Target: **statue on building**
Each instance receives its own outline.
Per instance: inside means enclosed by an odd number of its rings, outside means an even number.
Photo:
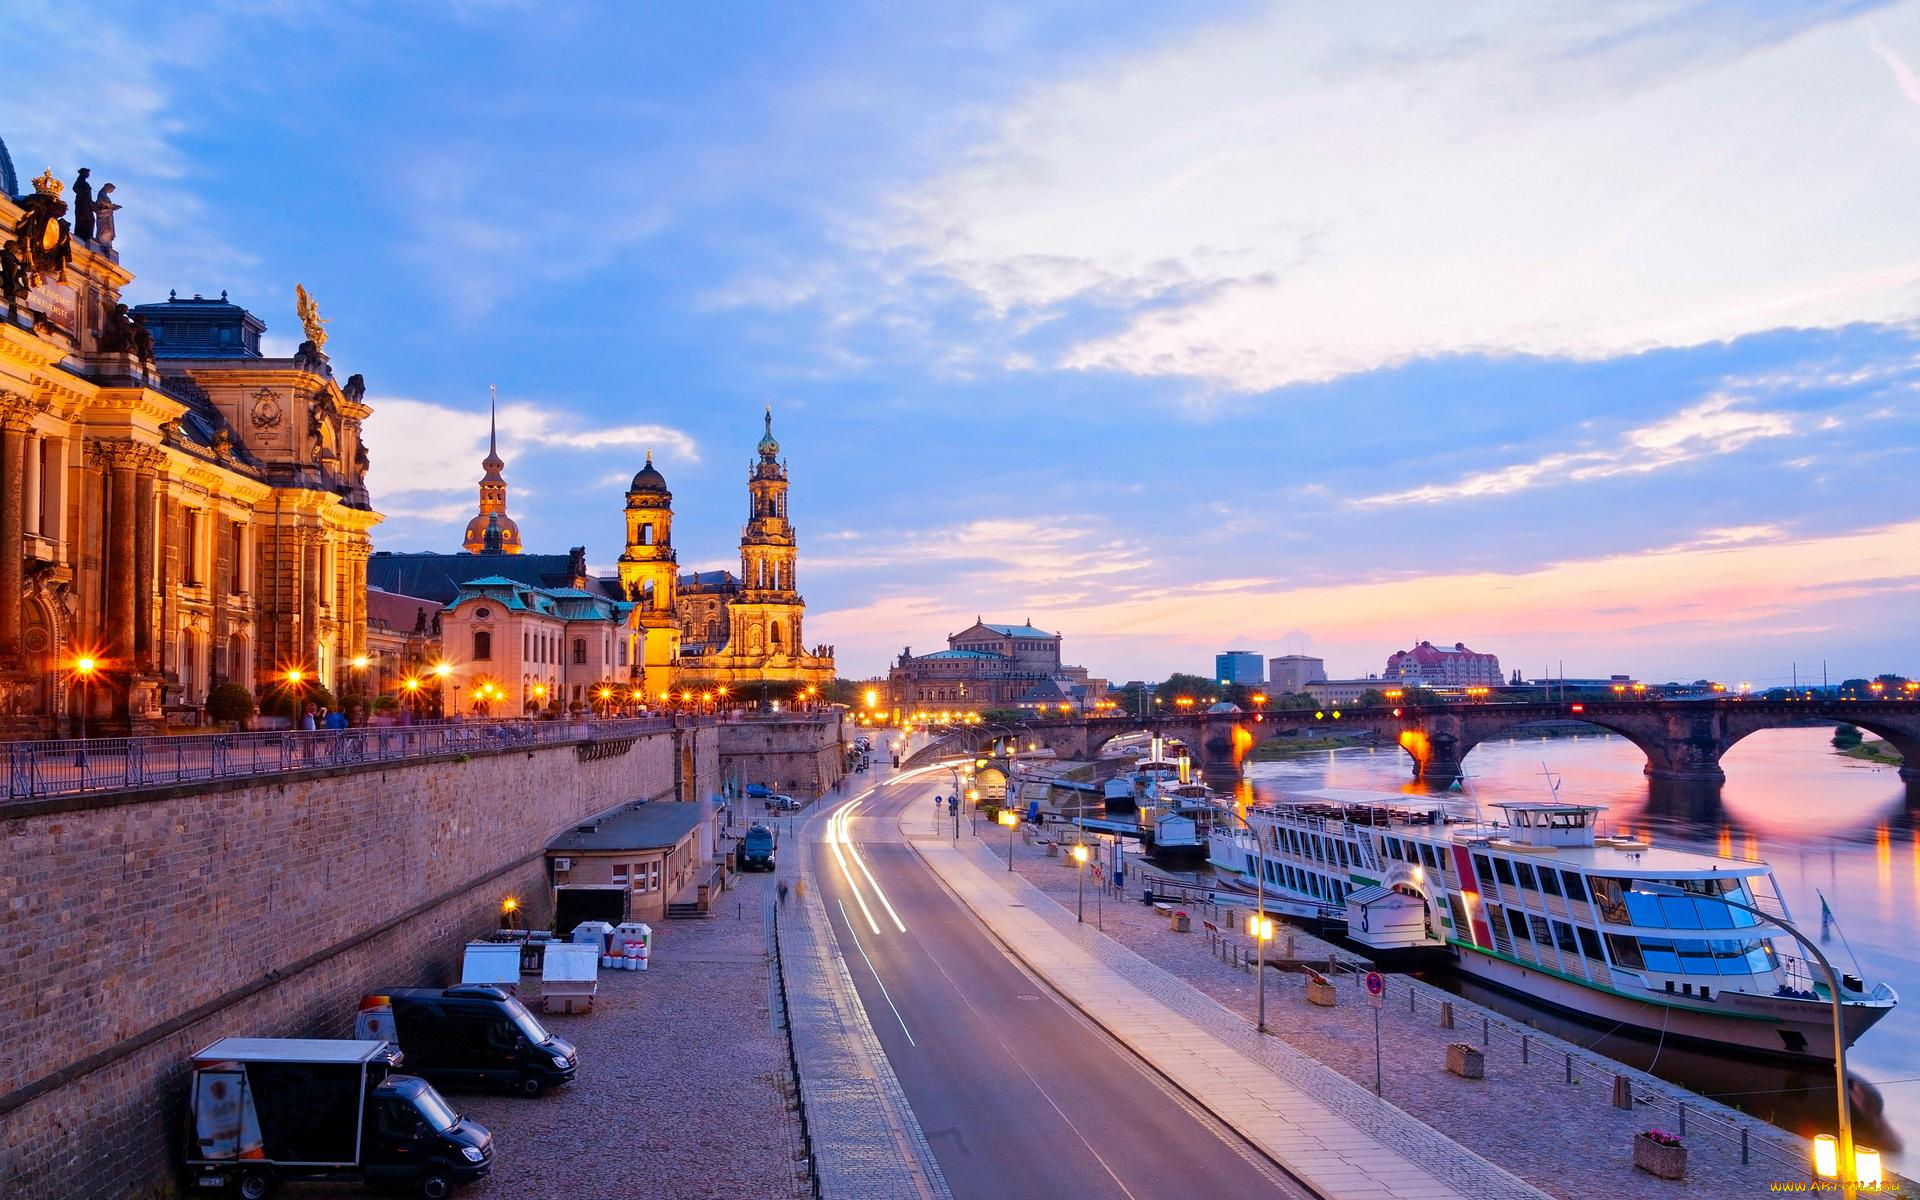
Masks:
[[[93,239],[95,231],[95,204],[89,168],[81,167],[72,185],[73,235],[89,242]]]
[[[414,633],[419,634],[423,634],[427,631],[428,623],[426,610],[422,607],[418,607],[416,613],[416,619],[414,629]]]
[[[136,356],[144,363],[152,363],[154,355],[154,344],[151,331],[146,326],[144,316],[136,313],[132,315],[134,350]]]
[[[364,441],[357,441],[355,451],[355,463],[357,472],[362,476],[366,474],[370,465],[370,456]]]
[[[18,319],[18,301],[26,295],[27,289],[25,268],[11,241],[0,243],[0,296],[4,297],[10,321]]]
[[[68,206],[61,194],[65,186],[49,170],[34,180],[35,191],[19,200],[23,213],[15,228],[18,250],[25,264],[28,286],[62,279],[72,256],[71,229],[66,217]]]
[[[112,250],[117,235],[115,214],[124,207],[111,199],[111,195],[115,190],[115,185],[109,181],[92,201],[92,217],[94,228],[91,240],[103,249]]]
[[[102,353],[136,353],[139,329],[131,315],[128,305],[124,303],[116,303],[103,313],[103,324],[96,337],[96,350]]]
[[[327,320],[321,317],[315,301],[302,284],[296,284],[296,311],[309,343],[316,354],[322,353],[328,336],[324,328]]]
[[[365,386],[363,375],[356,373],[351,375],[343,389],[344,399],[353,404],[360,404],[364,402]]]
[[[233,441],[231,433],[228,429],[222,428],[215,434],[212,444],[212,450],[216,457],[224,462],[230,460],[233,456]]]

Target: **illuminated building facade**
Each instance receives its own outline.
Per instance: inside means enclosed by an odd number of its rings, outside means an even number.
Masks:
[[[948,649],[915,657],[908,646],[890,669],[888,679],[889,703],[896,712],[910,714],[927,710],[977,713],[989,709],[1034,708],[1039,703],[1087,708],[1105,696],[1106,680],[1091,678],[1086,667],[1062,665],[1062,636],[1033,627],[1030,622],[1018,625],[986,623],[977,619],[975,625],[948,637]]]

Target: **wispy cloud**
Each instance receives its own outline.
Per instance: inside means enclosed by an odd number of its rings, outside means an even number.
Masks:
[[[1615,446],[1546,455],[1536,459],[1466,475],[1450,483],[1429,485],[1359,498],[1352,502],[1357,508],[1410,503],[1427,504],[1505,495],[1555,483],[1592,481],[1623,475],[1655,472],[1706,457],[1735,453],[1758,440],[1784,437],[1796,432],[1795,419],[1789,414],[1743,409],[1735,396],[1718,395],[1655,423],[1627,431]]]

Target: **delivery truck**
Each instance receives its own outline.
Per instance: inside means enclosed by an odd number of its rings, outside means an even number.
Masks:
[[[225,1038],[192,1055],[186,1162],[192,1194],[224,1190],[248,1200],[264,1200],[282,1180],[354,1181],[385,1190],[408,1189],[429,1200],[443,1200],[461,1186],[490,1172],[493,1142],[488,1129],[459,1115],[427,1081],[397,1072],[404,1058],[388,1041],[255,1038]]]
[[[550,1033],[523,1003],[499,987],[464,984],[445,988],[402,988],[364,998],[355,1024],[358,1037],[393,1037],[404,1055],[408,1070],[437,1084],[511,1088],[530,1098],[573,1079],[579,1062],[575,1045]]]
[[[741,871],[773,871],[776,865],[774,855],[776,842],[773,831],[763,823],[755,822],[749,827],[737,849],[737,868]]]

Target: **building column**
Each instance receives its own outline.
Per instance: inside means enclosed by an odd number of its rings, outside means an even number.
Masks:
[[[136,462],[133,481],[134,527],[134,567],[137,575],[134,598],[134,656],[140,671],[149,672],[155,668],[154,637],[154,620],[157,554],[155,517],[156,479],[161,454],[156,448],[140,447],[144,452]]]
[[[139,447],[125,442],[90,442],[87,449],[94,463],[106,469],[108,498],[104,554],[106,591],[103,628],[99,632],[105,658],[116,672],[125,672],[131,664],[134,650],[134,619],[136,576],[135,561],[134,469]]]
[[[22,469],[26,430],[27,409],[13,393],[0,395],[0,450],[0,662],[13,663],[19,655],[22,608],[24,541],[24,473]]]
[[[43,508],[42,457],[43,438],[29,430],[23,443],[25,484],[24,503],[24,533],[43,537],[47,531]]]

